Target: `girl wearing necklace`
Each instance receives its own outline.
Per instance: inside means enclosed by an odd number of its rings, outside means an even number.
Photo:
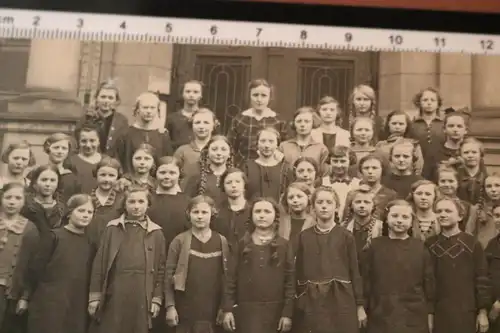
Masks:
[[[36,287],[30,301],[28,321],[28,333],[43,332],[63,333],[67,332],[82,333],[87,332],[87,315],[86,310],[88,302],[88,289],[91,264],[91,246],[85,234],[85,230],[91,221],[94,212],[94,208],[91,196],[84,194],[78,194],[71,197],[67,204],[67,213],[65,217],[65,226],[52,232],[52,243],[45,243],[45,247],[36,254],[37,266],[41,269],[36,277]]]
[[[166,255],[165,240],[160,226],[152,221],[146,214],[151,204],[151,192],[141,187],[132,186],[126,191],[123,210],[124,214],[108,223],[102,237],[101,243],[93,264],[90,285],[88,312],[93,319],[88,332],[93,333],[117,332],[126,333],[148,333],[152,326],[152,320],[158,316],[164,296],[163,290]]]
[[[216,232],[211,230],[210,225],[216,217],[217,213],[214,200],[207,196],[196,196],[189,202],[187,214],[191,224],[191,229],[178,235],[172,242],[169,248],[166,267],[165,294],[166,319],[169,326],[176,327],[176,332],[189,333],[213,333],[219,330],[218,326],[222,324],[223,314],[221,306],[227,278],[229,254],[229,246],[225,237]]]
[[[192,196],[201,195],[206,195],[212,197],[218,204],[221,200],[223,195],[223,189],[220,188],[220,180],[222,175],[233,166],[233,156],[232,149],[227,138],[225,136],[217,135],[212,137],[206,146],[202,149],[199,161],[200,169],[200,173],[191,177],[186,180],[186,193]]]
[[[31,221],[36,225],[40,232],[48,231],[63,226],[62,218],[64,213],[65,206],[60,198],[61,178],[58,168],[53,165],[42,165],[33,170],[31,174],[31,180],[27,195],[26,202],[22,210],[21,214]]]
[[[36,161],[30,145],[27,141],[21,141],[23,142],[9,144],[5,151],[2,154],[1,159],[3,163],[7,165],[6,174],[0,177],[0,189],[5,184],[12,182],[17,182],[29,187],[29,180],[26,174],[26,169],[27,169],[36,165]]]
[[[335,218],[339,203],[338,194],[329,188],[319,187],[312,196],[312,207],[317,220],[315,227],[304,230],[299,235],[298,248],[295,262],[297,282],[297,294],[296,298],[298,312],[294,320],[294,326],[300,332],[321,333],[327,331],[331,333],[357,333],[360,327],[366,326],[366,315],[363,305],[364,300],[361,277],[359,271],[355,240],[351,232],[339,225]]]
[[[411,185],[411,190],[407,200],[412,206],[414,211],[413,218],[413,223],[409,232],[411,236],[420,239],[424,241],[430,237],[440,233],[440,227],[436,217],[433,211],[433,206],[435,201],[439,195],[439,191],[436,185],[430,181],[426,180],[419,180]]]
[[[30,285],[35,272],[31,268],[35,254],[39,248],[39,234],[34,224],[20,214],[22,208],[25,202],[25,188],[23,184],[17,183],[6,183],[0,193],[0,266],[2,267],[0,277],[0,332],[18,332],[25,324],[25,316],[20,316],[26,313],[32,289]]]
[[[435,286],[434,271],[430,255],[423,241],[409,235],[412,225],[413,210],[411,204],[403,200],[395,200],[388,204],[386,217],[384,224],[387,230],[387,234],[372,241],[367,250],[363,265],[364,294],[368,302],[367,306],[369,310],[368,314],[367,333],[433,332],[433,304],[435,293]]]
[[[223,305],[225,313],[224,318],[224,326],[227,331],[242,333],[264,333],[287,332],[291,329],[292,323],[293,301],[295,294],[294,257],[292,250],[287,241],[278,234],[280,219],[279,205],[271,198],[257,198],[250,207],[251,213],[249,227],[249,232],[237,244],[235,251],[233,251]]]

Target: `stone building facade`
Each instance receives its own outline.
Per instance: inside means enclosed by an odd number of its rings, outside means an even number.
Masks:
[[[99,82],[111,78],[115,79],[122,95],[119,110],[130,117],[137,95],[148,90],[158,92],[164,97],[167,114],[178,108],[182,83],[191,78],[204,81],[204,103],[215,111],[226,129],[232,116],[248,106],[247,84],[253,78],[265,78],[275,86],[272,108],[289,117],[299,105],[314,105],[322,95],[333,95],[338,99],[343,109],[347,109],[347,99],[353,86],[362,83],[373,85],[378,93],[378,111],[383,115],[397,108],[415,114],[415,108],[412,103],[413,96],[423,88],[431,86],[439,89],[444,99],[444,107],[456,107],[469,106],[473,113],[472,132],[484,142],[487,149],[486,163],[492,167],[500,166],[500,56],[492,56],[443,53],[432,53],[360,52],[289,49],[130,43],[104,43],[69,40],[0,40],[0,146],[5,147],[8,143],[22,139],[29,140],[35,147],[35,152],[41,163],[45,159],[41,145],[44,137],[55,131],[70,131],[84,104],[91,103]]]

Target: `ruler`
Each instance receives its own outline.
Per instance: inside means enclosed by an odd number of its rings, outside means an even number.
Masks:
[[[0,9],[0,38],[33,39],[76,39],[85,41],[140,42],[240,46],[306,48],[363,51],[388,51],[453,52],[479,54],[500,54],[500,36],[489,35],[384,29],[356,28],[347,27],[283,24],[260,22],[241,22],[203,19],[167,18],[62,12],[4,9]]]

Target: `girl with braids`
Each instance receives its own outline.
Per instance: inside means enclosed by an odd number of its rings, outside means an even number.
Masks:
[[[385,224],[388,230],[387,235],[373,239],[365,254],[363,265],[364,295],[367,300],[368,318],[367,333],[388,333],[417,332],[422,333],[433,332],[434,314],[435,284],[434,271],[430,255],[422,240],[414,238],[409,235],[412,225],[413,207],[405,200],[395,200],[388,204]]]
[[[467,231],[476,236],[478,240],[485,249],[488,244],[488,242],[496,236],[498,231],[493,213],[493,209],[500,201],[500,175],[494,174],[485,178],[482,188],[482,194],[480,202],[477,205],[478,215],[477,219],[471,220],[471,223],[467,225]]]
[[[377,115],[376,94],[373,88],[364,84],[354,87],[348,101],[349,107],[349,129],[353,128],[355,118],[367,118],[371,120],[373,124],[373,138],[374,142],[378,142],[381,139],[385,139],[384,126],[384,122],[382,118]]]
[[[500,332],[500,322],[499,318],[500,312],[500,205],[496,204],[492,208],[492,217],[498,234],[490,240],[485,250],[485,252],[488,264],[488,269],[490,281],[492,285],[492,294],[494,302],[489,313],[490,324],[491,326],[490,333],[496,333]]]
[[[171,156],[173,152],[169,133],[162,129],[158,128],[158,118],[160,115],[160,101],[157,95],[150,92],[140,94],[136,101],[133,114],[136,120],[122,136],[117,139],[116,148],[111,154],[111,156],[119,159],[125,172],[128,173],[133,171],[133,167],[131,164],[132,156],[141,144],[146,143],[155,148],[155,153],[154,158],[155,162],[160,156]]]
[[[477,204],[482,200],[484,183],[485,179],[488,175],[484,161],[484,148],[482,143],[473,137],[465,138],[460,147],[460,158],[463,164],[458,169],[459,187],[457,193],[459,198],[473,204]]]
[[[321,185],[327,187],[333,188],[339,196],[340,201],[339,210],[339,216],[340,220],[343,220],[343,215],[346,198],[348,192],[359,186],[360,180],[359,178],[350,176],[350,170],[356,167],[357,162],[355,153],[350,150],[347,146],[337,146],[329,148],[329,157],[327,161],[329,165],[329,174],[323,177]]]
[[[37,277],[36,287],[30,301],[28,323],[28,333],[43,332],[64,333],[68,332],[81,333],[86,333],[88,326],[86,309],[88,302],[88,288],[92,259],[91,246],[85,234],[85,230],[91,221],[94,212],[94,208],[91,196],[84,194],[78,194],[71,197],[67,204],[67,213],[64,218],[64,227],[53,231],[52,242],[36,254],[36,259],[43,269]]]
[[[283,210],[280,214],[279,233],[281,237],[290,241],[294,253],[296,253],[298,241],[298,239],[300,232],[314,226],[316,222],[311,211],[311,198],[314,190],[309,186],[300,182],[295,182],[290,184],[284,193],[280,203]]]
[[[96,92],[95,99],[95,106],[87,110],[85,114],[77,125],[77,129],[81,128],[82,124],[93,123],[97,125],[99,134],[99,149],[102,154],[109,154],[115,150],[115,146],[118,138],[122,136],[128,130],[129,124],[126,116],[115,110],[121,101],[118,89],[116,85],[112,80],[109,80],[100,84]]]
[[[374,137],[374,123],[370,118],[362,117],[354,119],[351,129],[351,136],[353,141],[351,146],[351,150],[355,153],[358,163],[363,157],[376,151]]]
[[[31,181],[28,190],[25,204],[22,210],[22,215],[35,224],[41,233],[63,226],[65,221],[62,220],[64,213],[65,205],[61,200],[61,177],[56,166],[52,165],[43,165],[34,169],[31,174]]]
[[[0,191],[0,229],[1,235],[0,249],[2,270],[0,276],[0,331],[7,333],[25,332],[25,316],[20,316],[26,313],[32,290],[30,283],[36,273],[30,267],[38,249],[39,243],[39,234],[34,224],[20,214],[22,208],[25,201],[25,185],[18,183],[6,183]]]
[[[45,141],[43,146],[44,152],[48,155],[49,163],[50,164],[56,167],[60,175],[59,189],[60,197],[61,202],[66,203],[71,196],[75,194],[81,193],[81,186],[73,166],[67,162],[68,155],[72,150],[71,138],[67,135],[63,133],[56,133],[49,136]],[[28,177],[33,182],[33,176],[31,171]]]
[[[322,175],[324,172],[323,167],[328,157],[328,149],[324,144],[314,140],[311,134],[312,129],[319,126],[319,120],[313,108],[309,107],[301,107],[295,112],[290,126],[295,135],[295,137],[281,143],[279,149],[284,154],[284,158],[287,163],[292,164],[300,157],[309,157],[315,160],[320,167]]]
[[[338,101],[332,97],[326,96],[320,100],[316,109],[315,110],[321,121],[319,128],[314,128],[311,132],[311,136],[314,141],[324,144],[328,149],[330,149],[336,146],[350,146],[350,132],[342,128],[343,117]]]
[[[236,250],[232,254],[223,302],[224,316],[224,327],[227,331],[242,333],[262,333],[289,332],[292,326],[293,301],[295,294],[294,256],[291,247],[286,239],[279,236],[280,212],[278,204],[272,198],[257,198],[250,207],[251,213],[249,217],[249,231],[237,244]]]
[[[219,331],[217,326],[222,324],[223,319],[222,300],[228,276],[229,245],[225,237],[216,232],[211,230],[210,225],[216,217],[217,213],[214,200],[209,197],[200,195],[191,199],[186,213],[191,224],[191,229],[182,233],[175,238],[170,245],[168,253],[166,266],[165,295],[166,319],[169,326],[176,327],[176,332],[185,333],[211,333]]]
[[[75,172],[79,184],[81,184],[81,192],[83,193],[90,194],[97,184],[93,173],[96,166],[101,160],[103,156],[99,151],[100,144],[99,140],[99,130],[96,124],[87,123],[80,126],[81,127],[75,131],[75,136],[77,144],[78,153],[71,155],[68,159],[68,163]]]
[[[250,99],[250,108],[233,117],[228,133],[228,140],[235,153],[235,166],[240,167],[248,160],[253,160],[258,157],[257,148],[257,133],[262,129],[268,127],[273,127],[279,132],[282,139],[285,139],[287,135],[287,130],[285,122],[281,120],[278,114],[269,108],[269,106],[273,93],[273,88],[265,79],[255,79],[250,82],[248,88]]]
[[[181,167],[183,171],[184,178],[180,188],[185,188],[185,180],[194,176],[200,173],[199,162],[201,151],[207,144],[213,136],[215,130],[219,127],[219,123],[215,115],[210,109],[203,108],[193,112],[189,123],[191,126],[193,135],[193,139],[188,143],[181,146],[175,151],[174,156],[181,163]]]
[[[435,149],[425,162],[428,168],[423,174],[424,177],[431,180],[436,180],[436,166],[442,163],[445,163],[456,167],[462,164],[460,157],[460,148],[467,134],[470,121],[470,113],[467,108],[456,110],[450,108],[445,110],[445,116],[443,124],[444,128],[445,141],[434,147]]]
[[[294,162],[293,167],[293,171],[294,181],[298,182],[302,182],[306,184],[312,188],[314,188],[321,183],[320,172],[320,168],[318,164],[317,164],[315,160],[309,157],[300,157]]]
[[[373,216],[377,219],[381,218],[387,204],[389,202],[397,198],[397,193],[385,186],[381,183],[382,179],[386,172],[386,167],[382,158],[377,155],[371,154],[362,158],[359,162],[359,173],[362,178],[360,184],[368,186],[370,188],[370,192],[373,194],[374,208]],[[343,215],[343,220],[351,220],[350,211],[352,197],[355,192],[350,190],[347,195]]]
[[[432,332],[437,333],[467,333],[474,332],[487,333],[489,326],[487,312],[491,304],[490,285],[488,274],[488,267],[483,248],[473,236],[461,231],[459,225],[460,221],[464,219],[464,210],[460,201],[456,198],[450,198],[442,197],[435,202],[434,210],[441,227],[441,233],[430,238],[425,242],[431,254],[432,265],[435,270],[436,291],[438,291],[434,300],[434,326]]]
[[[422,173],[429,180],[429,173],[435,165],[431,164],[432,160],[432,156],[442,144],[445,140],[445,136],[443,130],[443,121],[441,118],[440,111],[443,101],[439,91],[433,88],[425,88],[416,94],[413,99],[413,103],[418,110],[419,114],[413,122],[411,126],[411,136],[418,141],[422,151],[424,166]]]
[[[441,196],[452,199],[456,199],[460,201],[464,211],[462,215],[463,219],[459,223],[460,230],[472,234],[476,224],[476,220],[479,216],[478,207],[458,198],[457,195],[458,185],[459,187],[458,178],[458,173],[455,169],[445,164],[443,164],[438,167],[437,174],[437,185]]]
[[[155,159],[156,149],[149,144],[143,143],[137,147],[131,156],[131,163],[132,168],[130,172],[123,175],[123,176],[117,183],[117,189],[122,191],[130,186],[138,186],[143,187],[153,193],[156,187],[156,181],[153,175],[155,174]]]
[[[433,210],[434,201],[439,197],[439,192],[437,186],[429,180],[419,180],[412,184],[410,193],[407,199],[408,202],[412,205],[414,213],[412,226],[409,232],[411,236],[420,239],[424,241],[429,238],[440,233],[440,227]]]
[[[257,141],[258,157],[254,160],[248,160],[244,168],[248,178],[248,198],[252,199],[258,197],[273,197],[277,202],[293,178],[292,167],[285,159],[283,154],[278,149],[280,137],[280,133],[272,127],[261,129],[257,136]]]
[[[118,332],[125,333],[148,333],[152,325],[152,320],[158,316],[164,297],[163,283],[164,279],[166,255],[165,240],[160,226],[153,222],[147,215],[147,211],[151,204],[151,193],[143,188],[139,187],[132,187],[126,190],[123,209],[124,214],[108,223],[102,237],[99,249],[93,263],[90,285],[88,312],[93,319],[89,329],[90,333]]]
[[[415,175],[421,175],[423,169],[424,161],[421,148],[417,140],[411,138],[411,122],[410,118],[406,112],[398,110],[390,112],[387,118],[384,131],[389,137],[385,140],[379,141],[375,146],[378,153],[382,154],[389,162],[390,160],[392,147],[397,144],[404,142],[408,142],[414,145],[414,157],[412,163],[413,166],[412,170]]]
[[[173,150],[177,149],[183,145],[188,144],[193,140],[196,135],[192,129],[192,124],[193,116],[199,108],[199,104],[202,98],[203,92],[203,83],[196,80],[189,80],[183,84],[181,92],[183,102],[182,109],[167,116],[165,127],[171,135]]]
[[[404,199],[407,197],[411,190],[411,186],[414,182],[424,179],[421,175],[415,173],[414,168],[414,161],[418,158],[416,148],[413,142],[409,141],[403,141],[392,145],[389,152],[390,156],[389,161],[392,166],[388,171],[382,181],[385,186],[393,190],[397,193],[399,198]]]
[[[207,195],[213,198],[218,204],[221,200],[223,195],[223,190],[219,187],[221,175],[233,166],[233,155],[231,147],[227,138],[223,136],[217,135],[210,140],[206,146],[202,149],[199,162],[200,164],[200,174],[192,176],[191,178],[186,180],[186,193],[192,196],[201,195]]]
[[[90,194],[94,207],[94,215],[92,220],[87,229],[87,234],[92,245],[93,255],[96,253],[100,244],[101,237],[105,230],[108,222],[117,218],[122,214],[123,206],[123,193],[116,189],[116,183],[122,176],[122,169],[118,160],[104,155],[100,162],[97,163],[93,173],[97,183],[95,188],[93,188]]]
[[[30,145],[27,141],[20,141],[22,142],[9,144],[6,149],[2,154],[1,159],[3,163],[7,165],[6,174],[0,177],[0,189],[5,184],[12,182],[17,182],[29,187],[29,180],[26,174],[27,169],[36,165],[36,161]]]
[[[250,206],[247,200],[246,192],[248,181],[247,176],[240,169],[234,168],[229,168],[221,177],[219,186],[223,191],[225,195],[218,206],[218,215],[211,228],[225,237],[231,246],[235,246],[248,230],[248,222],[250,215]]]
[[[338,224],[336,219],[339,203],[337,194],[331,189],[320,187],[314,193],[312,197],[312,205],[317,225],[301,232],[299,237],[295,263],[297,282],[297,313],[294,317],[294,328],[299,332],[322,333],[322,332],[339,333],[349,332],[354,333],[358,332],[360,327],[366,326],[366,314],[363,306],[364,302],[361,277],[359,271],[355,240],[350,232]]]
[[[382,229],[383,225],[382,221],[374,217],[375,207],[374,200],[374,196],[367,185],[361,185],[360,187],[352,192],[352,200],[350,207],[346,207],[350,211],[349,215],[350,219],[343,222],[342,225],[353,234],[356,246],[358,259],[361,262],[364,256],[364,251],[369,247],[372,240],[373,239],[382,235]]]

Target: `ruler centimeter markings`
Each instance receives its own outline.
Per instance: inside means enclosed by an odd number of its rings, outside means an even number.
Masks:
[[[42,11],[28,10],[0,9],[0,38],[16,38],[73,39],[103,41],[157,42],[185,44],[201,44],[270,47],[312,48],[363,51],[410,51],[433,52],[461,52],[477,54],[500,54],[500,36],[458,33],[342,27],[268,23],[176,18],[160,18],[133,16]]]

